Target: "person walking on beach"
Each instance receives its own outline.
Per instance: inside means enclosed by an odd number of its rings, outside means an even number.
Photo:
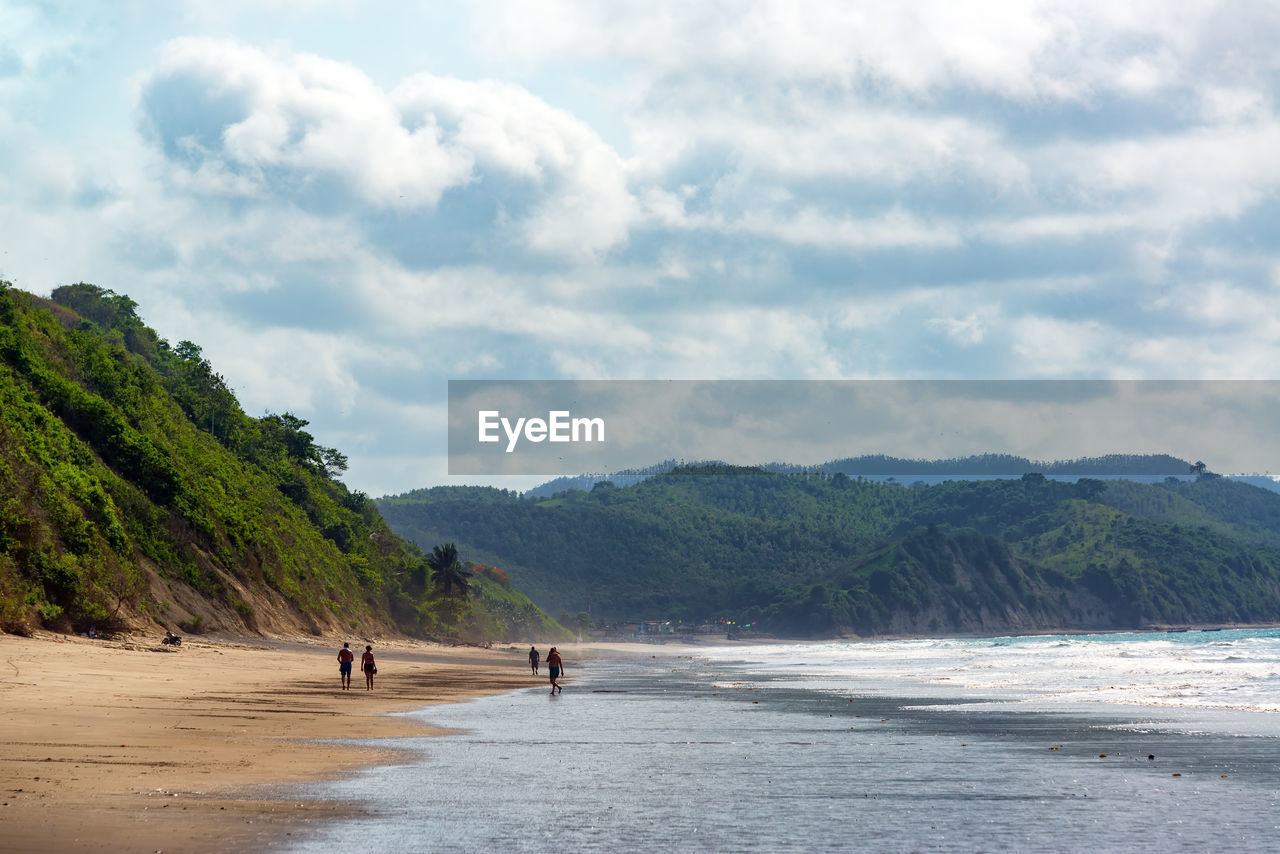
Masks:
[[[366,678],[366,690],[373,691],[373,678],[377,671],[375,660],[371,646],[367,644],[366,649],[361,658],[362,668]]]
[[[528,656],[529,661],[533,675],[538,675],[540,660],[540,655],[535,647],[531,646]]]
[[[340,666],[340,674],[342,685],[342,690],[350,690],[351,675],[354,658],[354,654],[349,647],[349,643],[344,643],[337,656]]]
[[[554,695],[558,691],[562,693],[562,688],[557,681],[562,672],[562,659],[558,652],[556,647],[552,647],[548,653],[546,658],[546,662],[548,666],[551,686],[551,694]]]

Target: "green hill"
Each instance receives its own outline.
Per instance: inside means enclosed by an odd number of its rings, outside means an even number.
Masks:
[[[777,474],[754,468],[680,468],[622,489],[603,482],[589,492],[567,491],[550,498],[528,498],[499,490],[436,488],[379,500],[379,506],[394,530],[421,543],[451,538],[502,564],[535,601],[567,611],[589,610],[596,619],[729,619],[792,636],[1134,627],[1163,624],[1280,622],[1280,494],[1213,476],[1155,484],[1085,479],[1068,483],[1030,474],[1014,480],[959,481],[907,487],[821,473]]]
[[[47,301],[0,282],[0,628],[22,632],[37,624],[68,630],[162,626],[234,631],[390,629],[421,635],[552,636],[564,632],[521,595],[489,577],[476,576],[470,599],[442,595],[421,550],[392,533],[367,495],[349,490],[336,478],[347,466],[342,453],[316,444],[302,419],[288,413],[251,418],[194,343],[171,346],[143,324],[129,298],[84,283],[60,288]]]

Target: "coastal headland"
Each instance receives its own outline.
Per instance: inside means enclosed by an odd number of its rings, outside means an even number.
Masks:
[[[342,813],[343,806],[284,799],[278,785],[320,779],[390,759],[394,751],[319,741],[315,739],[373,739],[430,734],[432,729],[390,713],[543,683],[529,674],[523,647],[489,650],[396,640],[347,639],[357,651],[372,642],[380,670],[370,693],[357,672],[350,691],[341,691],[336,656],[342,639],[217,639],[189,636],[178,649],[161,646],[159,635],[103,640],[44,633],[28,638],[0,634],[0,705],[5,711],[0,737],[0,851],[37,853],[123,850],[213,852],[255,850]]]

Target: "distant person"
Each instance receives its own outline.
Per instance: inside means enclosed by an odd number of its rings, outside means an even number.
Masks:
[[[344,643],[337,656],[340,666],[340,674],[342,685],[342,690],[350,690],[351,675],[354,658],[354,654],[349,647],[349,643]]]
[[[562,693],[562,688],[557,681],[562,672],[562,659],[558,652],[556,647],[552,647],[548,653],[546,659],[548,667],[551,686],[551,694],[554,695],[558,691]]]
[[[528,656],[529,661],[533,675],[538,675],[540,660],[540,655],[536,648],[531,646]]]
[[[370,691],[373,690],[374,676],[377,672],[375,660],[371,646],[367,645],[366,649],[361,658],[362,668],[366,678],[366,689]]]

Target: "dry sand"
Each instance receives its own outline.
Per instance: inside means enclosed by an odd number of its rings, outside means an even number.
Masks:
[[[180,649],[160,646],[158,636],[111,641],[43,634],[32,639],[0,635],[0,757],[0,852],[142,851],[217,852],[256,850],[342,812],[340,805],[280,800],[266,785],[318,779],[388,759],[391,751],[305,742],[317,738],[378,738],[430,733],[424,726],[386,713],[545,683],[529,675],[525,647],[503,651],[398,642],[373,642],[379,669],[373,693],[365,691],[363,674],[353,673],[351,692],[340,691],[336,654],[341,642],[185,639]],[[366,641],[350,640],[358,655]]]

